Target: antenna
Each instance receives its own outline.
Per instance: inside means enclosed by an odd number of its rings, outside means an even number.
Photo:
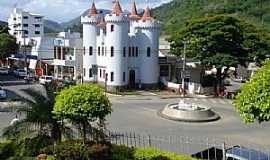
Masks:
[[[149,7],[149,0],[145,0],[146,4],[146,7],[144,8]]]

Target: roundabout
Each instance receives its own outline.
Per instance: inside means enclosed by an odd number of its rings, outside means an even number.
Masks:
[[[169,104],[162,109],[158,111],[158,115],[162,117],[170,120],[188,122],[208,122],[215,121],[220,119],[220,116],[216,113],[209,107],[192,103],[188,103],[181,99],[179,103],[173,103]]]

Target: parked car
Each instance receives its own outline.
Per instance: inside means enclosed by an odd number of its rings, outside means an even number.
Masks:
[[[9,73],[9,69],[4,67],[0,67],[0,74],[4,75],[8,75]]]
[[[226,160],[268,160],[269,157],[270,156],[265,153],[252,149],[247,148],[240,146],[235,146],[226,150]]]
[[[26,77],[27,76],[27,72],[23,69],[18,69],[14,70],[14,75],[17,77],[21,78],[22,77]]]
[[[2,88],[0,86],[0,99],[6,99],[7,97],[6,91]]]
[[[49,83],[53,81],[53,76],[41,76],[39,79],[39,83],[42,84],[44,84]]]

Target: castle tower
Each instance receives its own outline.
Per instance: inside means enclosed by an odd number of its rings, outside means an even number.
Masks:
[[[99,17],[100,17],[95,6],[95,3],[93,3],[91,7],[88,15],[84,17],[81,17],[81,22],[83,25],[83,50],[84,50],[83,53],[83,80],[86,82],[94,82],[97,80],[96,73],[96,69],[95,65],[97,64],[96,59],[96,54],[97,32],[98,30],[97,25],[99,21]]]
[[[116,0],[114,3],[113,9],[111,13],[105,16],[106,26],[107,29],[106,34],[105,44],[107,49],[107,67],[106,72],[108,76],[108,82],[107,80],[108,89],[111,90],[118,89],[126,86],[128,82],[127,77],[127,57],[124,52],[127,52],[128,44],[128,40],[129,20],[127,16],[128,15],[123,14],[121,7],[121,6],[118,0]]]
[[[133,1],[132,6],[132,11],[130,15],[129,14],[130,22],[130,33],[134,33],[133,34],[135,33],[135,28],[136,24],[141,18],[138,14],[136,5],[135,1]]]
[[[159,80],[159,60],[158,56],[159,52],[159,39],[160,27],[160,23],[157,21],[152,17],[150,8],[147,6],[144,12],[144,14],[137,24],[136,28],[138,31],[138,35],[140,51],[140,81],[143,88],[150,88],[154,87],[158,84]]]

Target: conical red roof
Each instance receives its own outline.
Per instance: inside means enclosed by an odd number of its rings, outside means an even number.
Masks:
[[[89,11],[89,16],[94,16],[98,14],[96,7],[94,2],[93,1],[92,6]]]
[[[149,20],[153,20],[153,19],[150,8],[147,6],[147,8],[145,10],[141,20],[145,21]]]
[[[132,19],[136,20],[140,19],[140,16],[138,14],[136,5],[135,1],[133,1],[132,6],[132,11],[129,17]]]
[[[116,14],[118,17],[122,12],[123,14],[121,7],[120,2],[119,4],[119,0],[115,0],[112,12],[112,14]]]
[[[106,27],[106,24],[105,17],[103,16],[100,21],[98,25],[96,26],[101,27]]]

